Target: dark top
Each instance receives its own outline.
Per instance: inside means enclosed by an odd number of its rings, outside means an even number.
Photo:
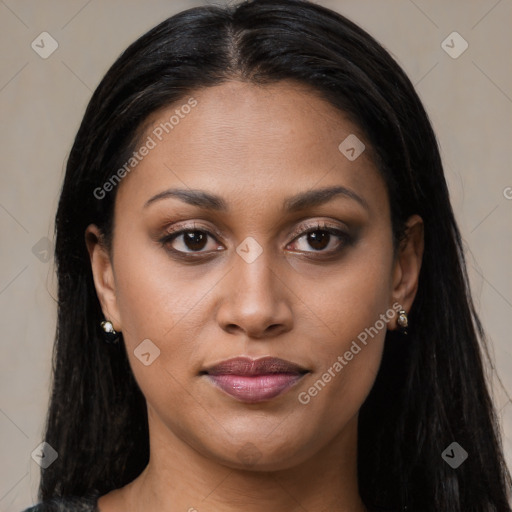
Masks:
[[[93,491],[86,496],[82,497],[69,497],[55,498],[38,504],[25,510],[24,512],[98,512],[97,503],[99,496],[99,492]]]

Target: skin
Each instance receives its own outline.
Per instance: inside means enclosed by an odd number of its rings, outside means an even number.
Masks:
[[[416,215],[408,220],[408,237],[396,253],[393,248],[389,204],[385,184],[371,159],[371,149],[358,128],[310,90],[290,82],[259,86],[234,81],[193,93],[198,105],[123,179],[117,191],[112,255],[106,252],[96,225],[88,226],[86,237],[97,292],[105,315],[123,335],[132,370],[147,401],[150,436],[150,462],[142,474],[131,483],[100,498],[100,512],[169,510],[173,511],[258,512],[327,511],[364,511],[357,487],[357,414],[372,386],[381,360],[385,333],[384,327],[306,406],[298,401],[299,393],[305,392],[348,350],[357,336],[398,303],[408,312],[416,293],[423,248],[422,220]],[[212,385],[200,370],[235,356],[279,357],[305,367],[310,372],[282,395],[262,403],[248,404],[236,400]],[[309,190],[336,186],[344,187],[361,198],[363,204],[341,193],[324,203],[290,211],[284,210],[283,199]],[[222,197],[229,210],[217,211],[186,203],[172,196],[146,204],[147,200],[171,188],[202,190]],[[172,249],[191,252],[199,246],[187,246],[182,236],[162,244],[169,227],[212,232],[195,264],[173,256]],[[349,238],[332,235],[325,243],[312,247],[305,232],[321,223],[342,230]],[[366,143],[366,149],[355,161],[349,161],[337,147],[351,133]],[[135,348],[147,338],[160,349],[160,355],[147,367],[134,355]],[[248,237],[253,237],[264,251],[249,264],[235,250]],[[180,106],[174,105],[153,115],[144,138]],[[385,327],[396,329],[397,315],[393,314]]]

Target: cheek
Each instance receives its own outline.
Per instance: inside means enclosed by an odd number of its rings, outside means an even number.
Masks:
[[[205,274],[199,276],[198,267],[182,267],[172,264],[164,249],[154,242],[142,241],[135,250],[125,246],[129,237],[121,237],[116,248],[114,265],[116,281],[116,299],[122,322],[122,327],[125,339],[130,345],[148,338],[167,343],[173,339],[172,332],[179,327],[215,283],[215,276]]]
[[[308,416],[322,418],[322,430],[326,439],[332,437],[357,414],[373,385],[380,366],[386,331],[386,314],[390,318],[393,311],[385,306],[387,301],[378,299],[378,294],[369,289],[365,299],[360,287],[357,296],[351,303],[343,302],[342,307],[332,311],[331,328],[332,333],[329,339],[322,339],[319,345],[315,347],[316,361],[315,371],[307,377],[303,387],[296,393],[298,402]]]
[[[173,396],[173,403],[179,405],[184,395],[180,385],[197,370],[197,345],[202,338],[201,329],[205,322],[205,297],[219,279],[205,273],[200,279],[192,268],[177,270],[177,265],[171,265],[163,249],[140,243],[137,250],[129,250],[125,241],[130,237],[120,237],[114,252],[114,265],[116,277],[116,298],[122,325],[123,338],[134,375],[146,397],[158,396],[165,397]]]
[[[301,291],[301,296],[306,308],[315,313],[327,335],[326,345],[335,346],[355,337],[366,328],[372,326],[379,317],[388,308],[392,290],[392,275],[393,253],[390,237],[380,235],[362,240],[356,247],[349,249],[339,264],[314,268],[308,267],[303,263],[295,264],[290,286],[295,290]]]
[[[380,365],[387,324],[395,313],[390,303],[392,284],[392,248],[387,238],[383,237],[369,244],[360,247],[351,254],[338,269],[331,271],[327,279],[323,279],[323,286],[311,289],[308,295],[308,302],[318,313],[327,336],[317,338],[315,349],[316,367],[298,397],[298,401],[313,414],[332,419],[332,423],[324,425],[326,429],[334,431],[356,414],[372,387]]]

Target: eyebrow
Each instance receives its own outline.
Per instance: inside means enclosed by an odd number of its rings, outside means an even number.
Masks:
[[[308,190],[285,199],[283,203],[284,210],[290,212],[294,212],[305,209],[309,207],[318,206],[327,202],[340,195],[353,200],[357,202],[366,209],[369,209],[368,203],[360,196],[348,188],[339,186]],[[219,211],[228,211],[229,209],[226,202],[220,196],[199,190],[187,189],[177,189],[173,188],[162,192],[150,198],[144,205],[145,208],[157,201],[169,198],[177,198],[186,203],[204,209],[209,209]]]

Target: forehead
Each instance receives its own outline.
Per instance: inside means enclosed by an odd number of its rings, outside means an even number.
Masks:
[[[369,146],[359,128],[319,95],[303,85],[288,81],[265,85],[257,85],[236,81],[194,91],[176,103],[151,115],[145,124],[145,128],[136,149],[146,144],[152,147],[121,183],[120,197],[128,194],[142,198],[158,192],[165,185],[173,186],[177,184],[191,188],[208,188],[218,193],[255,194],[261,193],[264,197],[321,185],[341,184],[357,188],[382,187],[382,182],[371,159]],[[356,160],[350,160],[338,147],[347,139],[364,142],[366,148]]]
[[[148,135],[163,128],[163,136],[175,145],[185,145],[198,151],[188,155],[200,157],[209,150],[235,157],[238,152],[251,153],[261,149],[259,157],[282,155],[290,148],[295,150],[286,157],[291,158],[295,155],[300,159],[304,154],[298,150],[298,145],[308,144],[307,152],[313,158],[318,156],[326,146],[337,148],[343,137],[351,133],[356,133],[362,138],[360,130],[339,111],[313,91],[303,85],[288,80],[268,85],[258,85],[242,82],[227,82],[217,86],[197,90],[173,105],[152,115],[148,121],[146,131]],[[198,104],[192,109],[185,108],[192,97]]]

